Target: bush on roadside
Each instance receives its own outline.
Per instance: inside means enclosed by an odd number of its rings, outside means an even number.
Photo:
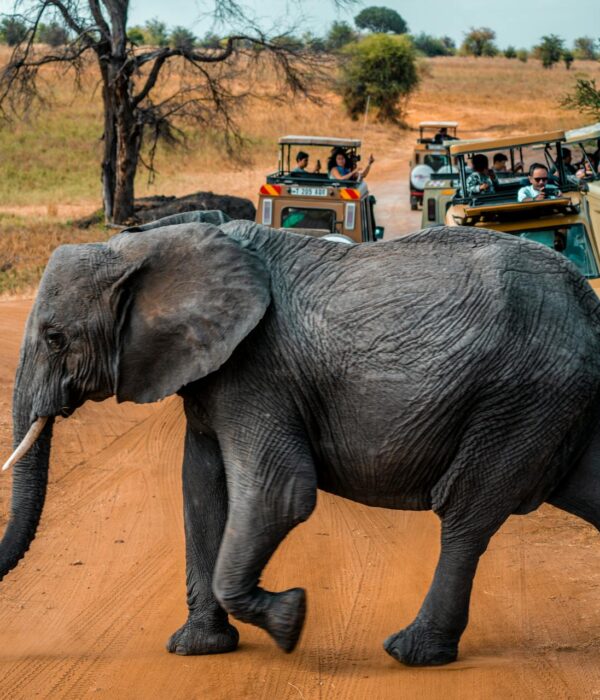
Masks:
[[[376,111],[378,121],[402,125],[408,99],[419,83],[419,75],[415,48],[409,37],[384,34],[374,34],[366,37],[356,44],[350,44],[344,50],[345,60],[342,66],[340,90],[347,110],[352,119],[358,119],[364,112],[368,102]]]

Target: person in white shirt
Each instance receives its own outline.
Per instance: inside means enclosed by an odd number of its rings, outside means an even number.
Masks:
[[[520,189],[517,196],[518,202],[537,201],[556,198],[561,195],[560,190],[553,185],[548,185],[548,169],[545,165],[538,163],[533,163],[529,170],[529,178],[530,184],[521,188]]]

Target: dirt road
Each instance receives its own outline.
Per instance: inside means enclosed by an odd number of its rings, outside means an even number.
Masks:
[[[148,407],[114,403],[88,404],[56,427],[47,504],[38,535],[24,561],[0,585],[0,699],[34,698],[253,699],[278,700],[424,698],[600,698],[600,542],[592,528],[547,506],[527,517],[512,518],[497,535],[481,564],[474,591],[471,619],[457,664],[437,669],[408,669],[395,662],[382,651],[382,639],[412,620],[430,581],[438,553],[438,525],[434,515],[371,509],[320,493],[318,511],[286,540],[266,570],[264,585],[275,590],[300,585],[308,590],[309,610],[304,635],[296,652],[284,656],[262,630],[239,624],[242,642],[238,653],[212,657],[176,657],[163,650],[166,639],[185,619],[183,538],[180,487],[183,421],[178,398]],[[28,301],[0,303],[0,442],[4,455],[9,449],[11,388]],[[5,525],[9,505],[10,475],[0,481],[0,527]]]

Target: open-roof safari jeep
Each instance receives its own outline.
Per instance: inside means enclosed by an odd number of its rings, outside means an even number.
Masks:
[[[456,139],[458,123],[449,121],[424,121],[419,123],[419,137],[415,145],[412,157],[409,163],[410,170],[409,179],[410,204],[412,210],[417,210],[419,205],[423,203],[423,192],[426,182],[439,172],[444,173],[451,172],[451,162],[447,150],[447,141]]]
[[[571,260],[588,279],[600,296],[600,220],[592,221],[589,199],[589,184],[569,171],[563,159],[563,150],[566,139],[564,131],[480,141],[458,141],[449,147],[451,156],[456,159],[459,185],[445,214],[445,224],[449,226],[470,226],[501,231],[551,247]],[[490,160],[493,152],[501,152],[508,156],[506,172],[497,172],[493,193],[469,194],[467,188],[467,162],[476,154],[486,154]],[[530,182],[525,174],[533,163],[546,163],[552,184],[561,191],[557,197],[540,200],[518,202],[517,197],[519,189]],[[518,170],[521,163],[523,171]]]
[[[366,182],[357,180],[338,180],[330,178],[327,171],[327,161],[334,149],[343,149],[350,162],[349,168],[353,170],[360,158],[359,150],[361,145],[360,140],[311,136],[286,136],[279,139],[279,162],[277,171],[267,176],[267,182],[260,187],[256,222],[276,228],[294,229],[307,234],[327,236],[333,240],[358,243],[378,240],[383,237],[383,228],[376,225],[374,209],[375,199],[369,192]],[[301,150],[310,156],[309,165],[304,172],[293,171],[296,166],[296,155]],[[314,169],[318,160],[323,163],[323,171],[315,174]]]

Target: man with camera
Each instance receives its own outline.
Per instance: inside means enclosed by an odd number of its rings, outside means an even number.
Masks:
[[[519,202],[537,201],[541,200],[552,199],[560,196],[561,192],[557,187],[548,183],[548,169],[545,165],[538,163],[533,163],[529,170],[529,185],[520,188],[517,198]]]

